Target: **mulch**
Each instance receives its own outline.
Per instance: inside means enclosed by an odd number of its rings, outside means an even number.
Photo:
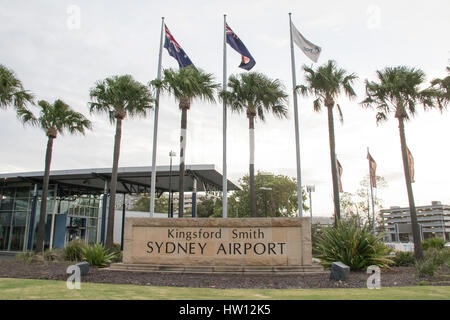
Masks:
[[[329,280],[330,273],[297,275],[286,275],[206,274],[151,273],[145,272],[113,271],[102,268],[90,267],[88,275],[82,277],[82,282],[160,286],[188,287],[228,289],[235,288],[271,288],[275,289],[298,288],[366,288],[369,275],[364,272],[352,272],[346,281],[337,281]],[[15,278],[61,280],[66,280],[70,276],[66,273],[67,267],[72,264],[68,262],[44,261],[37,261],[29,263],[13,260],[0,261],[0,278]],[[394,267],[381,273],[381,287],[410,286],[416,285],[424,279],[417,278],[414,267]],[[443,282],[438,279],[427,279],[426,285],[450,285],[450,282]]]

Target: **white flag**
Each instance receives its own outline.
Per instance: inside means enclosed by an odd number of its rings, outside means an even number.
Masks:
[[[318,59],[321,52],[321,48],[320,47],[315,45],[303,37],[301,33],[297,30],[293,23],[291,23],[292,29],[292,35],[294,43],[304,52],[306,56],[310,58],[312,61],[317,62]]]

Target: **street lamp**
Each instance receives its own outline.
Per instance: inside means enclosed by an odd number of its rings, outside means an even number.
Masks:
[[[309,192],[310,208],[311,223],[312,225],[312,200],[311,193],[314,192],[315,192],[315,185],[308,185],[306,186],[307,190],[308,194]]]
[[[265,216],[267,219],[267,205],[266,194],[264,191],[264,195],[265,211]],[[258,189],[262,190],[267,191],[272,191],[272,188],[268,187],[261,187]]]
[[[176,157],[176,153],[172,151],[169,152],[170,161],[170,165],[169,182],[169,197],[168,212],[168,216],[171,218],[173,218],[173,202],[172,183],[172,157]]]

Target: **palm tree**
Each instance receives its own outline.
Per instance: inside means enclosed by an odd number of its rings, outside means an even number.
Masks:
[[[11,107],[15,109],[18,117],[23,122],[27,122],[32,118],[32,113],[27,109],[26,105],[29,103],[33,104],[33,95],[24,89],[22,83],[15,75],[13,71],[9,69],[5,66],[0,64],[0,109],[5,109]]]
[[[229,90],[220,92],[220,96],[227,104],[233,112],[241,113],[245,110],[249,123],[250,151],[249,172],[250,184],[250,211],[251,217],[256,217],[256,197],[255,186],[254,163],[254,125],[256,117],[265,122],[265,112],[272,112],[277,118],[287,118],[287,108],[285,104],[288,96],[284,90],[284,87],[278,79],[274,80],[270,79],[264,74],[256,72],[251,72],[236,76],[232,74],[229,78],[228,85]]]
[[[94,87],[90,89],[90,95],[91,101],[89,105],[91,113],[105,113],[109,116],[110,122],[116,124],[116,128],[114,144],[112,173],[110,184],[110,199],[108,220],[105,246],[109,249],[113,250],[114,215],[115,199],[117,187],[117,182],[118,168],[122,130],[122,122],[127,116],[132,117],[145,117],[148,110],[152,108],[154,100],[147,86],[144,85],[134,80],[131,75],[118,76],[110,77],[100,81],[97,81]]]
[[[421,103],[425,109],[437,107],[442,107],[436,100],[439,95],[439,91],[433,88],[429,88],[421,90],[420,85],[424,84],[425,78],[424,72],[418,69],[402,66],[397,67],[389,67],[377,72],[378,82],[365,80],[366,90],[366,99],[360,103],[365,107],[375,107],[377,111],[376,118],[377,124],[388,119],[389,114],[393,114],[398,121],[404,171],[409,202],[410,211],[414,244],[415,257],[419,260],[423,259],[419,228],[411,183],[407,151],[407,146],[405,134],[404,123],[416,114],[416,104]]]
[[[181,118],[180,152],[179,185],[179,218],[183,217],[184,209],[184,184],[186,147],[187,113],[191,106],[191,102],[196,98],[214,103],[215,102],[214,93],[219,86],[219,84],[213,82],[213,75],[202,71],[192,66],[187,66],[176,71],[171,69],[165,69],[163,77],[160,81],[156,80],[152,81],[153,86],[158,86],[164,91],[173,96],[179,104],[182,113]]]
[[[442,109],[449,103],[450,99],[450,75],[448,75],[448,76],[442,79],[437,78],[432,80],[431,83],[433,87],[437,89],[440,94],[437,97],[437,101],[441,109]],[[449,72],[450,74],[450,67],[447,67],[447,72]]]
[[[310,94],[316,97],[313,103],[314,111],[320,112],[323,106],[327,107],[328,115],[329,143],[330,147],[331,168],[333,185],[334,208],[335,218],[335,225],[337,225],[340,215],[340,208],[339,189],[335,148],[335,138],[334,127],[333,110],[335,103],[342,122],[342,113],[339,104],[336,104],[336,101],[343,91],[350,98],[356,97],[352,84],[357,77],[354,73],[348,74],[344,69],[338,68],[334,61],[330,60],[325,64],[320,66],[315,70],[305,65],[303,67],[305,74],[306,85],[296,86],[305,97]]]
[[[52,104],[44,100],[39,101],[40,113],[38,118],[29,113],[24,122],[33,124],[40,127],[45,131],[48,138],[45,160],[45,168],[42,191],[40,214],[36,239],[36,252],[43,252],[44,248],[45,226],[46,210],[48,191],[50,170],[53,147],[53,142],[59,132],[62,136],[66,130],[71,134],[82,133],[84,136],[86,129],[91,129],[91,122],[85,118],[83,114],[73,111],[69,105],[58,99]]]

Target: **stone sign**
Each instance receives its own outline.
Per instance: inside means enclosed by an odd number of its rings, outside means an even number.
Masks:
[[[125,224],[123,264],[185,265],[208,266],[303,266],[312,264],[310,218],[206,218],[177,218],[173,219],[151,218],[126,218]]]

